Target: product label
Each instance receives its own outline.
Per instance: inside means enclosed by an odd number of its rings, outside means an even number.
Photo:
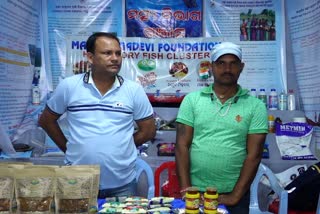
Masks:
[[[198,209],[199,207],[199,199],[196,199],[186,198],[186,209]]]
[[[295,99],[294,95],[289,95],[288,98],[288,110],[295,110],[296,108]]]
[[[280,95],[279,100],[279,110],[287,110],[287,97],[284,95]]]
[[[204,208],[207,210],[216,210],[218,205],[218,201],[215,199],[211,199],[205,198],[204,203]]]
[[[32,104],[35,105],[39,105],[40,103],[40,96],[41,98],[40,94],[40,90],[39,87],[33,87],[32,92]]]
[[[269,96],[269,109],[272,110],[277,110],[278,108],[278,100],[277,96]]]

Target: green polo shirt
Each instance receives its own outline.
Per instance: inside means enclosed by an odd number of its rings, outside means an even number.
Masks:
[[[213,84],[201,90],[190,93],[186,96],[180,106],[176,121],[180,123],[188,125],[194,128],[193,138],[190,150],[190,172],[192,185],[198,187],[203,192],[207,186],[215,186],[219,192],[231,192],[233,189],[239,177],[243,162],[246,156],[246,140],[248,134],[263,133],[267,133],[267,110],[264,104],[258,99],[248,94],[248,90],[242,89],[239,85],[237,95],[227,100],[223,105],[215,95],[212,89]]]

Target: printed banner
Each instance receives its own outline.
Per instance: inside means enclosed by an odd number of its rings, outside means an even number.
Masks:
[[[7,134],[6,139],[14,140],[18,134],[28,129],[36,127],[36,121],[33,117],[37,115],[38,110],[37,106],[32,105],[31,93],[32,85],[38,85],[40,80],[41,60],[41,45],[40,24],[41,4],[36,0],[32,0],[18,1],[9,0],[5,1],[1,1],[0,12],[0,90],[0,126],[2,123],[2,130]]]
[[[150,0],[142,0],[138,1],[132,0],[127,0],[125,9],[126,23],[126,36],[129,37],[163,38],[174,38],[197,37],[202,37],[203,33],[203,24],[202,0],[185,0],[181,1],[171,0],[160,0],[156,1]]]
[[[294,56],[294,64],[295,70],[290,74],[296,76],[300,93],[302,103],[307,116],[319,124],[320,120],[320,95],[319,91],[320,69],[319,63],[320,57],[319,58],[320,44],[320,15],[319,17],[320,9],[320,0],[312,0],[300,1],[296,0],[291,3],[287,4],[289,33],[291,39],[293,58]]]
[[[151,101],[154,102],[180,103],[184,96],[188,93],[200,89],[213,82],[210,54],[213,47],[222,41],[220,38],[181,38],[177,39],[171,38],[164,39],[156,38],[151,39],[136,37],[120,37],[121,48],[123,52],[123,62],[120,74],[127,78],[135,81],[139,83],[143,86]],[[246,89],[266,87],[266,90],[273,87],[278,90],[282,89],[283,85],[275,85],[274,80],[269,77],[273,73],[261,71],[252,72],[252,68],[259,67],[263,67],[265,62],[264,58],[251,57],[253,55],[244,54],[243,59],[246,65],[240,76],[239,84]],[[66,63],[68,76],[74,74],[86,72],[90,69],[86,58],[85,43],[85,38],[80,36],[70,38],[67,43],[69,48],[67,51],[68,55],[68,59]],[[252,50],[245,46],[242,52],[248,53]]]

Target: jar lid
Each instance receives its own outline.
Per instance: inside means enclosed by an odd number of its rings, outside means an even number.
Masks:
[[[217,188],[213,187],[208,187],[206,188],[206,192],[208,192],[210,194],[216,194],[217,192]]]
[[[191,186],[193,187],[189,187],[187,190],[187,192],[192,193],[194,194],[199,192],[199,191],[198,187],[197,187]]]

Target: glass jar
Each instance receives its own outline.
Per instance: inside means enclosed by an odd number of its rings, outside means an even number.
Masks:
[[[217,213],[218,199],[218,193],[216,188],[214,187],[208,187],[207,186],[206,191],[204,194],[204,213],[207,214],[215,214]]]
[[[199,209],[200,193],[198,188],[196,187],[189,187],[186,193],[185,198],[185,202],[186,212],[184,213],[191,213],[189,214],[199,213]]]

